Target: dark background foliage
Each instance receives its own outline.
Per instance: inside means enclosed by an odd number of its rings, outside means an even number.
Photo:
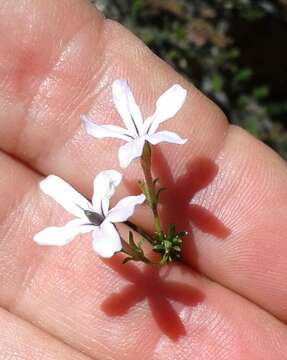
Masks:
[[[169,63],[179,72],[193,83],[221,107],[231,121],[245,128],[251,133],[265,142],[287,159],[287,0],[97,0],[90,0],[109,17],[118,21],[127,27],[140,38],[159,56]]]

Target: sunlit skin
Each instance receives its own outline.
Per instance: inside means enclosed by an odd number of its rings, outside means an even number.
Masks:
[[[219,360],[260,359],[287,359],[287,240],[287,164],[270,149],[240,129],[229,125],[223,114],[216,106],[154,55],[136,38],[120,25],[105,19],[85,1],[2,0],[0,6],[0,145],[1,149],[0,160],[0,359],[59,359],[63,360],[114,359],[168,360],[181,359]],[[188,139],[185,145],[160,144],[154,156],[153,171],[169,189],[162,193],[161,217],[165,226],[171,219],[190,234],[184,243],[183,264],[173,265],[162,269],[136,264],[121,265],[121,254],[108,261],[101,260],[92,250],[88,235],[79,237],[65,247],[41,247],[32,241],[32,236],[46,226],[65,224],[70,216],[51,199],[39,191],[38,184],[44,175],[55,174],[63,178],[89,199],[92,194],[92,179],[102,169],[119,169],[117,152],[120,141],[109,139],[96,140],[86,134],[79,121],[82,113],[102,123],[120,125],[120,119],[111,102],[111,85],[114,79],[128,79],[145,118],[153,112],[155,99],[172,84],[178,83],[188,90],[187,100],[179,113],[161,127]],[[125,179],[113,199],[113,204],[126,195],[135,193],[136,181],[141,178],[140,164],[134,161],[125,172]],[[131,220],[148,231],[152,231],[152,218],[148,209],[138,209]],[[126,236],[127,228],[122,224],[120,231]]]

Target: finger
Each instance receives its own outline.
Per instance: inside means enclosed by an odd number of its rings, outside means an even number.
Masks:
[[[140,268],[130,264],[122,265],[119,257],[103,262],[93,254],[88,236],[78,238],[64,248],[42,248],[32,242],[32,235],[50,222],[55,224],[64,222],[67,215],[55,205],[51,199],[39,193],[36,186],[37,175],[2,154],[0,161],[0,169],[4,166],[8,174],[1,184],[0,194],[10,194],[6,204],[10,211],[1,214],[0,243],[0,303],[11,312],[37,326],[88,356],[99,358],[133,359],[137,356],[143,359],[155,359],[194,358],[204,353],[204,359],[248,358],[285,359],[287,352],[286,327],[279,321],[251,303],[182,266],[165,267],[161,271],[151,266]],[[21,187],[10,187],[12,178],[22,178]]]
[[[14,359],[45,360],[59,359],[64,360],[87,360],[91,359],[61,342],[56,340],[51,336],[41,331],[37,328],[2,309],[0,309],[0,325],[1,329],[0,346],[0,360]]]
[[[286,295],[287,265],[285,260],[287,251],[286,237],[287,225],[287,164],[271,150],[238,128],[231,128],[215,162],[206,159],[186,160],[186,169],[177,177],[173,175],[172,167],[162,155],[158,155],[155,164],[155,173],[163,179],[161,185],[169,190],[162,193],[162,219],[165,224],[174,222],[179,230],[188,231],[190,235],[184,241],[183,254],[185,261],[210,277],[259,304],[283,320],[287,321]]]
[[[190,138],[195,153],[213,154],[220,145],[226,129],[226,123],[220,111],[198,91],[180,78],[127,31],[119,25],[110,21],[105,21],[84,2],[73,1],[72,6],[69,1],[43,3],[32,1],[25,2],[25,10],[18,15],[12,2],[7,3],[1,10],[1,24],[7,35],[2,46],[2,69],[3,75],[1,105],[2,110],[0,140],[2,149],[20,158],[44,173],[55,171],[74,182],[80,169],[86,171],[79,185],[86,191],[90,186],[90,179],[99,168],[117,166],[117,150],[119,142],[109,140],[97,142],[80,129],[80,113],[86,113],[97,121],[120,124],[120,120],[111,101],[111,84],[115,78],[128,78],[145,115],[150,114],[154,109],[156,97],[172,83],[181,82],[190,92],[181,117],[189,120],[185,125],[180,121],[176,127],[183,136],[193,134]],[[23,54],[30,54],[30,62],[23,60]],[[30,64],[34,62],[38,64],[38,73]],[[17,24],[8,20],[17,16]],[[31,13],[35,14],[32,24],[29,17]],[[20,79],[14,75],[20,73],[25,77]],[[42,46],[48,49],[43,57]],[[56,27],[54,23],[66,25]]]
[[[185,244],[185,256],[189,264],[196,265],[210,277],[243,294],[286,321],[286,289],[283,285],[286,281],[285,243],[286,219],[285,166],[273,153],[238,130],[227,131],[226,123],[220,111],[196,90],[185,82],[155,57],[139,42],[121,27],[109,21],[105,22],[96,14],[90,16],[89,7],[83,3],[67,8],[67,2],[44,4],[27,1],[24,13],[18,14],[18,22],[11,22],[5,19],[16,17],[14,8],[9,1],[2,9],[3,25],[13,40],[5,42],[4,46],[6,63],[10,64],[12,70],[7,74],[4,67],[2,107],[5,111],[5,117],[0,136],[2,147],[30,164],[43,173],[58,173],[88,195],[93,176],[99,169],[115,167],[118,143],[111,141],[95,141],[79,130],[79,113],[86,112],[94,119],[110,123],[120,122],[111,102],[110,85],[115,78],[128,78],[133,85],[136,99],[143,107],[144,115],[151,113],[156,99],[169,85],[178,82],[188,89],[188,98],[184,107],[170,126],[182,136],[190,138],[185,146],[161,146],[166,158],[160,158],[163,164],[168,157],[164,173],[162,164],[154,170],[161,174],[171,191],[179,193],[177,182],[194,191],[183,192],[177,199],[180,208],[168,206],[171,200],[164,202],[165,212],[175,216],[165,218],[194,231],[194,241],[188,238]],[[51,49],[45,58],[52,64],[42,76],[31,72],[32,67],[23,60],[23,52],[27,54],[27,43],[35,63],[41,58],[37,48],[44,38]],[[61,24],[68,15],[71,20],[70,24],[54,32],[53,20]],[[202,164],[203,175],[195,182],[193,165]],[[130,179],[139,177],[137,167],[134,163],[127,173]],[[51,16],[51,5],[57,7],[57,19]],[[32,26],[28,27],[31,22],[28,17],[32,8],[35,15]],[[221,179],[225,179],[230,191],[220,187]],[[271,211],[270,204],[279,202],[276,213]],[[16,77],[10,74],[25,74],[23,81]],[[54,37],[62,40],[55,49]],[[188,207],[192,197],[197,206]],[[272,236],[272,251],[268,251],[270,244],[269,237]],[[13,53],[13,57],[7,61],[7,53]],[[252,214],[251,209],[257,215],[255,223]],[[34,99],[30,104],[25,95]],[[269,167],[274,176],[264,170]],[[190,220],[197,227],[189,227]],[[36,84],[32,92],[30,84]],[[240,211],[234,214],[240,203]],[[21,40],[17,29],[21,29]],[[232,195],[236,187],[236,197]],[[243,168],[241,160],[247,165]],[[23,47],[14,47],[20,43]],[[242,213],[246,215],[242,222]]]

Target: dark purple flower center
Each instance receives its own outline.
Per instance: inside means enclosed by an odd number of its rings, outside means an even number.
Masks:
[[[101,223],[105,220],[104,216],[92,211],[86,210],[85,209],[85,214],[91,223],[92,224],[97,226],[101,225]]]

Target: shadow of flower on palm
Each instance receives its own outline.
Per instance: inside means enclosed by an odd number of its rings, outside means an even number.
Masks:
[[[229,228],[209,210],[202,206],[192,202],[195,195],[208,186],[214,179],[218,172],[218,166],[211,160],[204,157],[200,157],[195,159],[186,165],[185,172],[175,179],[166,159],[159,148],[154,149],[152,161],[154,176],[160,179],[160,186],[167,189],[167,191],[163,191],[160,198],[160,214],[162,222],[165,227],[172,223],[176,225],[177,231],[187,231],[188,235],[184,239],[182,252],[184,261],[185,259],[196,268],[197,254],[193,239],[193,227],[197,228],[204,233],[211,235],[218,239],[224,239],[228,237],[231,232]]]
[[[110,260],[103,261],[122,277],[130,283],[118,292],[110,295],[100,306],[107,316],[122,316],[130,311],[135,305],[144,301],[148,303],[152,316],[164,335],[175,341],[187,333],[183,322],[173,304],[175,302],[183,307],[193,307],[203,301],[204,293],[187,284],[187,281],[183,282],[184,276],[190,274],[192,279],[196,274],[186,267],[172,264],[161,269],[155,266],[147,265],[141,270],[133,264],[121,264],[121,257],[117,257]],[[183,242],[183,260],[192,263],[196,268],[197,253],[193,241],[193,226],[205,233],[210,234],[219,239],[224,239],[230,234],[230,230],[214,215],[207,209],[200,205],[191,203],[195,195],[210,184],[218,173],[218,166],[208,158],[198,158],[187,164],[184,173],[174,179],[167,161],[159,149],[154,149],[152,159],[153,175],[159,179],[160,185],[168,190],[161,193],[160,201],[160,214],[163,226],[166,227],[170,224],[175,224],[177,231],[187,231],[188,233]],[[183,276],[176,277],[171,276],[177,268]],[[127,183],[131,188],[134,184]]]
[[[166,266],[162,272],[158,266],[145,265],[142,271],[134,265],[130,264],[122,265],[120,256],[109,260],[104,260],[105,264],[112,268],[118,274],[130,283],[118,292],[112,294],[102,303],[101,308],[105,314],[111,317],[118,316],[122,316],[129,312],[135,305],[144,301],[148,303],[151,313],[160,330],[173,341],[177,341],[182,336],[186,334],[185,326],[182,320],[172,304],[172,302],[176,302],[184,306],[195,306],[204,299],[204,295],[198,290],[193,287],[181,282],[167,279],[173,267],[179,266],[175,265]]]

